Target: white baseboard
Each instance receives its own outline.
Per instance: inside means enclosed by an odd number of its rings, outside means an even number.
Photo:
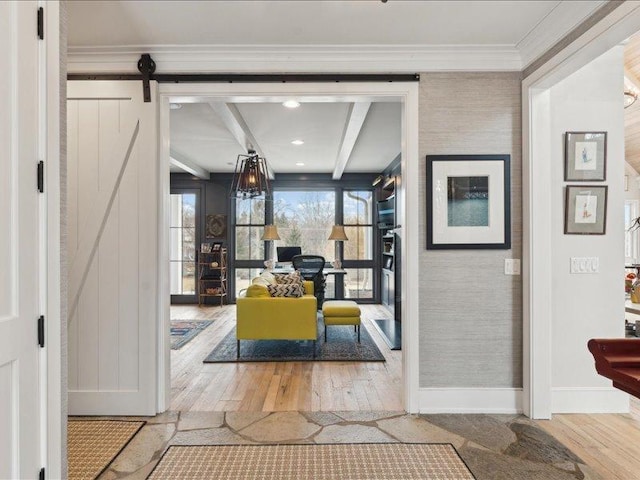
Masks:
[[[419,405],[420,413],[489,413],[493,414],[500,413],[522,413],[522,388],[421,388],[419,391],[420,401]]]
[[[552,413],[629,413],[629,395],[612,387],[583,387],[585,388],[576,387],[574,388],[552,388],[551,407]]]

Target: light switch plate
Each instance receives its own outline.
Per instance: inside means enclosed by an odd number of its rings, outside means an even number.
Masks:
[[[599,273],[599,257],[571,257],[570,262],[570,273],[575,274],[592,274]]]
[[[505,275],[520,275],[521,271],[520,264],[520,259],[505,259],[504,271]]]

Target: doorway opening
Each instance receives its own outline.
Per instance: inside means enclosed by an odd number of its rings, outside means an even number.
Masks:
[[[206,224],[209,214],[228,215],[228,243],[222,242],[234,264],[233,273],[229,273],[229,287],[224,306],[166,305],[161,313],[163,324],[159,331],[160,352],[171,356],[171,363],[159,358],[159,366],[171,365],[159,372],[170,392],[159,392],[159,406],[175,410],[243,410],[247,411],[308,410],[397,410],[417,411],[417,364],[409,361],[417,352],[417,334],[417,314],[411,317],[407,313],[416,308],[415,297],[407,290],[400,293],[403,303],[403,329],[408,338],[401,351],[391,351],[371,320],[394,316],[373,297],[368,304],[360,304],[362,319],[387,361],[376,364],[336,362],[288,362],[203,364],[201,358],[229,335],[235,322],[234,298],[243,284],[260,273],[265,256],[258,228],[247,239],[255,243],[256,258],[236,258],[239,249],[234,230],[238,228],[235,204],[223,211],[211,212],[211,196],[229,196],[222,184],[229,181],[230,173],[221,172],[210,176],[200,206],[208,210],[199,214]],[[171,138],[172,130],[170,105],[244,103],[250,106],[265,102],[277,105],[293,95],[302,102],[325,104],[333,102],[396,102],[401,108],[400,172],[403,177],[408,174],[417,179],[417,84],[381,84],[201,85],[161,85],[161,173],[163,194],[200,182],[192,175],[177,176],[178,182],[171,178],[169,164],[174,153]],[[372,294],[373,258],[357,258],[363,265],[350,270],[345,256],[345,266],[354,284],[340,293],[332,282],[329,297],[355,294],[360,299]],[[212,321],[182,351],[165,349],[172,320]],[[404,215],[397,223],[402,226],[395,234],[411,245],[410,236],[415,236],[413,249],[417,247],[417,229],[408,225],[416,225],[417,209],[401,208]],[[344,217],[340,218],[359,239],[382,234],[373,226],[373,209],[366,226],[354,225]],[[396,202],[404,207],[408,198],[417,195],[417,183],[409,178],[396,193]],[[408,279],[403,285],[416,285],[416,268],[409,267],[402,270],[402,277]],[[195,246],[199,250],[209,244],[215,245],[218,241],[201,233]],[[372,254],[350,245],[356,256]],[[273,209],[260,221],[274,222]],[[345,187],[344,198],[340,192],[340,203],[349,196]],[[375,248],[384,248],[381,241],[375,240]],[[347,253],[347,246],[341,246],[340,254]],[[166,274],[166,269],[161,275],[161,285]],[[371,229],[368,236],[361,229]],[[237,143],[233,146],[237,154],[239,147]],[[406,254],[400,262],[406,264]],[[196,266],[196,296],[198,287]],[[165,211],[161,218],[168,218]]]

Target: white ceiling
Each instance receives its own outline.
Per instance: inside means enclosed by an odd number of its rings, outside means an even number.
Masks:
[[[298,108],[290,109],[279,103],[233,103],[257,144],[253,146],[263,152],[272,170],[276,173],[332,173],[335,168],[349,118],[351,103],[337,102],[303,103]],[[232,172],[235,167],[237,155],[246,152],[246,148],[234,136],[208,103],[184,103],[180,109],[171,110],[171,151],[178,160],[186,160],[211,172]],[[400,153],[400,103],[372,103],[350,155],[345,172],[381,172]],[[304,140],[304,145],[292,145],[292,140]],[[171,171],[181,171],[176,166]],[[301,167],[298,162],[305,163]]]
[[[603,3],[599,1],[412,1],[391,0],[386,3],[372,0],[332,1],[321,0],[279,1],[234,0],[230,1],[76,1],[68,2],[70,46],[175,45],[408,45],[503,45],[516,46],[540,23],[563,3],[570,3],[586,12]]]
[[[604,4],[604,0],[476,1],[353,0],[349,1],[306,0],[264,1],[259,0],[203,1],[67,1],[68,16],[69,72],[133,72],[140,53],[149,52],[157,62],[159,72],[250,72],[259,73],[332,71],[337,72],[422,72],[440,70],[521,70]],[[332,172],[340,162],[342,141],[349,146],[354,128],[357,134],[345,172],[380,171],[400,152],[400,105],[372,103],[361,126],[350,116],[353,106],[338,99],[332,103],[306,103],[292,111],[266,98],[264,102],[223,104],[191,103],[171,112],[171,149],[180,162],[211,171],[232,171],[237,154],[246,152],[246,143],[256,143],[275,172]],[[252,141],[237,135],[241,124]],[[299,138],[306,142],[301,146],[290,145],[291,140]],[[240,124],[228,125],[231,117],[241,118]],[[303,160],[304,167],[294,165]]]

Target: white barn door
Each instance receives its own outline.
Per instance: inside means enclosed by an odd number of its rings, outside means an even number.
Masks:
[[[41,467],[40,401],[42,393],[39,388],[40,377],[37,320],[40,314],[39,267],[39,194],[36,187],[36,169],[39,158],[39,118],[43,113],[39,108],[39,45],[35,27],[36,23],[37,1],[0,2],[0,101],[2,105],[0,109],[0,479],[37,478]]]
[[[158,274],[158,217],[157,84],[152,82],[152,103],[143,103],[141,81],[70,81],[68,85],[68,183],[69,335],[68,352],[69,374],[68,381],[69,415],[155,415],[156,409],[156,333]]]

